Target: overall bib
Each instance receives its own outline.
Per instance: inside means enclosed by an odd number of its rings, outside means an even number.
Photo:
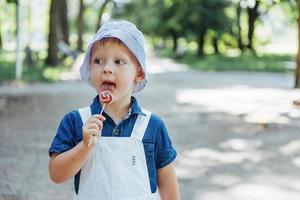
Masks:
[[[146,161],[143,143],[141,143],[151,115],[150,111],[142,110],[147,116],[139,115],[137,118],[130,137],[101,137],[94,146],[94,149],[89,158],[82,168],[81,170],[78,194],[74,194],[74,200],[159,200],[158,192],[152,195]],[[91,112],[90,107],[86,107],[79,110],[83,124],[91,117]]]

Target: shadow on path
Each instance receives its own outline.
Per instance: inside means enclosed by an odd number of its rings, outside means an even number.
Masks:
[[[178,157],[175,164],[180,184],[181,195],[183,200],[285,200],[300,199],[300,142],[299,138],[300,116],[300,109],[293,106],[292,101],[300,96],[299,91],[290,89],[293,83],[293,77],[289,75],[266,73],[223,72],[205,72],[189,70],[186,66],[177,64],[171,60],[158,58],[150,56],[148,60],[149,72],[149,83],[145,90],[137,96],[143,106],[162,116],[166,123],[174,144],[178,152]],[[59,123],[64,114],[70,111],[90,104],[95,93],[91,87],[71,77],[72,81],[63,82],[47,85],[41,84],[26,86],[22,88],[0,87],[0,200],[14,199],[19,200],[64,200],[71,199],[72,193],[72,181],[62,185],[54,185],[48,178],[48,160],[47,151]]]

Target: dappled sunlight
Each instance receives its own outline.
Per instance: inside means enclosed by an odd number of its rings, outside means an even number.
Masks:
[[[176,161],[176,171],[178,178],[187,179],[193,179],[199,176],[212,168],[221,164],[239,164],[246,161],[256,163],[262,160],[266,157],[262,152],[255,150],[250,150],[242,152],[230,151],[226,152],[205,148],[197,148],[182,152],[178,157]]]
[[[300,168],[300,157],[297,157],[293,159],[293,164],[298,167]]]
[[[225,149],[233,150],[238,151],[244,151],[253,150],[263,145],[263,142],[259,140],[248,140],[244,139],[234,138],[235,139],[230,139],[221,143],[220,142],[220,147],[224,148]]]
[[[275,174],[268,172],[264,173],[257,173],[253,175],[243,179],[234,175],[226,173],[217,174],[213,174],[210,178],[207,179],[207,184],[211,184],[221,183],[217,185],[223,188],[221,189],[208,190],[201,192],[197,192],[194,199],[199,200],[260,200],[298,200],[300,197],[300,183],[297,177],[287,176],[284,174]],[[222,182],[228,182],[229,184],[225,185],[224,183],[222,186]],[[217,182],[214,180],[219,180]]]
[[[284,145],[279,148],[279,152],[280,152],[285,155],[292,155],[298,153],[300,153],[300,140],[292,140],[294,141],[290,141],[288,144]]]
[[[189,67],[188,66],[184,64],[176,63],[173,59],[167,58],[158,58],[152,57],[147,60],[148,69],[148,73],[153,74],[161,73],[174,72],[187,71]]]
[[[269,185],[253,182],[255,183],[247,183],[241,184],[231,187],[225,191],[223,190],[211,191],[205,192],[201,194],[196,195],[196,196],[195,200],[251,200],[295,200],[300,199],[300,195],[298,192],[284,188],[271,185]]]
[[[297,132],[299,126],[300,110],[293,101],[300,98],[300,90],[267,88],[257,88],[246,86],[236,86],[220,88],[208,88],[204,89],[188,87],[176,90],[177,112],[198,119],[196,127],[201,127],[195,130],[195,134],[191,134],[191,142],[194,137],[199,137],[199,144],[195,143],[179,153],[176,163],[176,172],[180,181],[184,183],[191,182],[197,185],[198,189],[191,195],[193,200],[293,200],[300,199],[300,184],[297,171],[300,167],[300,143]],[[269,123],[276,123],[271,126],[263,126]]]
[[[298,181],[293,181],[289,183],[289,187],[294,190],[300,191],[300,180],[296,180]]]
[[[273,123],[286,124],[290,122],[290,118],[300,118],[300,110],[293,106],[293,100],[300,98],[300,90],[291,90],[267,88],[252,88],[244,86],[239,86],[237,87],[232,87],[216,89],[188,89],[178,90],[176,94],[176,99],[179,104],[188,104],[194,106],[201,106],[201,112],[221,112],[241,116],[245,122],[254,123]]]
[[[238,184],[242,182],[242,178],[238,176],[231,174],[214,174],[208,181],[210,182],[208,183],[214,184],[220,186],[227,187]]]

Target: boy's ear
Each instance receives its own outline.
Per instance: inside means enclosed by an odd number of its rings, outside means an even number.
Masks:
[[[140,81],[144,79],[145,78],[145,74],[141,67],[138,67],[136,76],[135,81]]]

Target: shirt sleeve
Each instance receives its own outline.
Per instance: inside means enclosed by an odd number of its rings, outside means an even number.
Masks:
[[[57,130],[57,132],[48,151],[50,156],[53,154],[51,153],[62,153],[74,147],[75,145],[75,136],[76,136],[75,132],[74,117],[75,116],[71,115],[75,113],[70,113],[64,116]]]
[[[156,159],[155,160],[156,164],[156,168],[159,169],[164,167],[171,163],[173,161],[174,161],[177,155],[177,153],[175,149],[173,148],[171,140],[168,134],[167,129],[164,123],[161,119],[159,119],[158,128],[157,126],[156,144],[156,148],[155,155]]]

